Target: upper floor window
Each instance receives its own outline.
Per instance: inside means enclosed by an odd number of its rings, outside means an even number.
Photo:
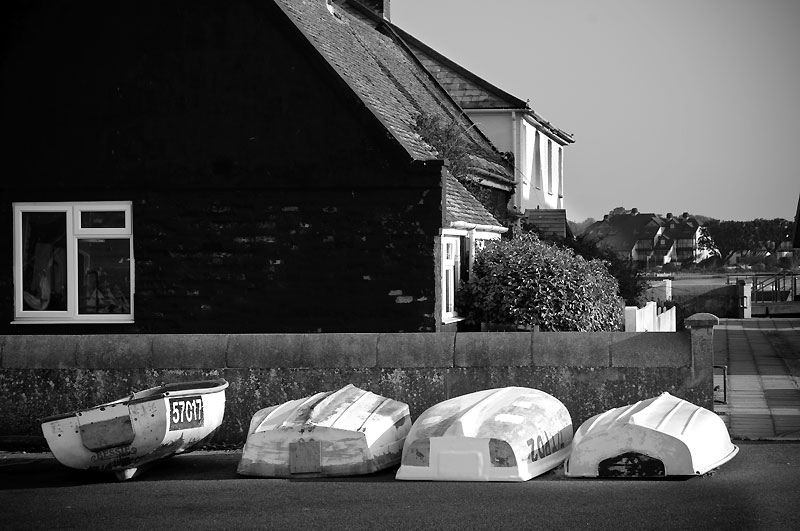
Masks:
[[[77,203],[14,203],[14,262],[15,322],[129,322],[133,320],[133,252],[131,210],[131,202]]]

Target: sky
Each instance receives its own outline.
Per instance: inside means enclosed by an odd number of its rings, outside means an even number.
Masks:
[[[646,212],[702,215],[722,220],[794,219],[800,196],[800,0],[391,0],[391,22],[452,60],[505,91],[528,102],[533,110],[556,127],[573,135],[575,142],[564,150],[565,204],[568,219],[579,222],[589,217],[599,219],[617,206]]]

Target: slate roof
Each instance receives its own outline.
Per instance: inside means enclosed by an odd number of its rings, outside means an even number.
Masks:
[[[487,179],[502,185],[513,186],[514,180],[512,170],[505,166],[499,153],[447,93],[424,68],[384,19],[370,14],[348,3],[326,6],[326,0],[274,0],[369,109],[384,125],[388,131],[409,154],[413,160],[426,161],[440,158],[435,148],[424,141],[413,129],[417,114],[432,114],[463,124],[468,140],[478,147],[475,153],[494,153],[494,158],[482,155],[473,157],[476,161],[470,166],[484,171],[473,176],[477,181]],[[447,179],[446,219],[470,215],[497,226],[501,225],[463,186],[455,191],[450,190],[452,180]],[[455,202],[459,198],[463,204],[474,202],[481,206],[482,212],[474,205],[469,209],[460,209]]]
[[[495,109],[522,110],[528,113],[540,124],[543,129],[566,144],[575,142],[572,135],[557,128],[543,118],[530,108],[529,103],[508,93],[446,57],[411,35],[399,28],[394,27],[398,34],[408,45],[422,63],[445,89],[449,92],[460,106],[465,109]]]
[[[498,222],[468,190],[454,177],[448,171],[447,175],[446,198],[447,206],[445,216],[447,226],[457,226],[460,224],[477,225],[487,229],[492,226],[499,226]]]
[[[687,239],[691,239],[695,237],[700,226],[699,222],[694,217],[689,217],[685,218],[673,218],[666,220],[666,226],[664,234],[676,240]]]

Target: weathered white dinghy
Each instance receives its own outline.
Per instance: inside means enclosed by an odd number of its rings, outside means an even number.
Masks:
[[[540,390],[521,387],[508,387],[481,391],[447,400],[429,408],[415,421],[404,447],[401,465],[396,475],[398,480],[486,481],[525,481],[549,471],[562,463],[568,454],[573,434],[571,417],[565,406],[556,398]]]
[[[225,390],[229,383],[223,379],[168,384],[134,393],[128,397],[80,411],[58,415],[42,419],[42,430],[52,453],[59,462],[71,468],[113,471],[120,480],[130,479],[146,465],[173,455],[192,451],[209,440],[222,422],[225,406]]]
[[[237,473],[244,475],[268,477],[312,477],[368,474],[396,465],[400,460],[403,444],[412,424],[407,404],[366,391],[352,385],[348,385],[335,392],[322,392],[315,395],[259,410],[252,418]]]
[[[571,454],[565,465],[565,475],[572,477],[652,477],[701,475],[731,460],[738,453],[738,447],[732,443],[723,420],[713,412],[666,393],[659,396],[638,402],[632,405],[612,409],[589,419],[576,431]]]

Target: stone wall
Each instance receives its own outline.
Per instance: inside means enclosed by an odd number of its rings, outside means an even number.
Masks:
[[[682,315],[687,316],[700,312],[712,313],[722,318],[739,318],[739,302],[736,284],[727,285],[713,284],[700,284],[690,285],[673,283],[672,292],[672,299],[680,308]]]
[[[0,442],[4,446],[43,445],[38,418],[81,409],[123,397],[135,391],[166,383],[223,377],[229,381],[225,418],[215,444],[242,445],[251,416],[260,408],[342,387],[348,383],[409,404],[413,419],[439,401],[482,389],[507,386],[525,386],[541,389],[560,399],[570,411],[575,427],[591,416],[609,409],[667,392],[713,410],[713,326],[718,321],[713,315],[703,314],[686,319],[691,331],[668,333],[585,333],[531,332],[299,334],[260,334],[49,336],[0,335]]]

